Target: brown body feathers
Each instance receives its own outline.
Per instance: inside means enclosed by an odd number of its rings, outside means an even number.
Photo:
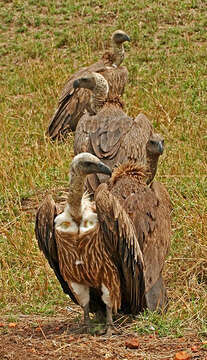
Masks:
[[[129,161],[143,163],[147,168],[146,180],[148,183],[152,181],[156,173],[159,155],[147,151],[148,145],[154,132],[153,128],[147,117],[143,114],[139,114],[135,119],[130,118],[117,103],[106,102],[101,110],[96,115],[90,116],[89,114],[85,114],[80,120],[77,126],[74,141],[74,153],[77,154],[86,151],[95,155],[112,169],[118,165]],[[89,193],[93,194],[99,184],[108,180],[108,176],[101,174],[93,174],[88,176],[86,185]]]
[[[59,138],[64,135],[69,131],[75,131],[78,122],[84,113],[90,99],[90,92],[86,89],[78,89],[74,91],[73,86],[74,81],[79,78],[84,76],[90,72],[96,72],[102,74],[108,82],[109,86],[109,91],[108,98],[118,97],[122,95],[126,84],[128,80],[128,71],[125,67],[119,66],[124,58],[124,52],[123,43],[130,40],[126,33],[120,30],[112,34],[112,41],[113,49],[112,53],[106,52],[99,61],[87,67],[83,68],[70,77],[63,88],[59,101],[58,107],[53,116],[46,131],[46,135],[53,139]]]
[[[162,276],[162,272],[167,254],[169,250],[171,238],[171,204],[169,195],[164,185],[158,182],[154,182],[149,188],[144,181],[144,173],[143,165],[133,164],[129,162],[117,168],[114,172],[108,184],[101,184],[95,193],[95,197],[97,210],[100,215],[100,222],[102,227],[111,226],[112,221],[107,215],[104,210],[107,206],[107,204],[112,196],[119,200],[120,207],[128,214],[133,224],[138,242],[142,253],[144,265],[143,271],[144,283],[144,288],[140,293],[140,298],[144,298],[145,306],[152,310],[165,308],[167,304],[167,299],[166,292]]]

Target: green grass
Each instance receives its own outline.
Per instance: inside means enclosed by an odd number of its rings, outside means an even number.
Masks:
[[[171,336],[182,337],[184,333],[184,330],[182,320],[175,315],[174,313],[172,317],[168,315],[162,314],[162,316],[155,312],[146,311],[138,316],[137,315],[136,323],[134,326],[134,331],[138,333],[139,334],[156,334],[161,337],[166,336]]]
[[[158,169],[157,179],[165,183],[170,193],[173,206],[172,222],[173,230],[171,250],[165,268],[165,275],[169,296],[169,309],[166,315],[139,315],[136,325],[144,332],[150,330],[151,324],[160,335],[178,335],[189,329],[203,335],[207,332],[206,320],[207,316],[207,171],[206,167],[207,137],[206,106],[207,102],[206,51],[206,32],[205,1],[190,0],[157,2],[150,0],[128,0],[124,2],[107,0],[93,1],[76,1],[14,0],[4,2],[0,9],[0,63],[1,73],[0,112],[1,116],[0,179],[0,314],[14,316],[20,312],[49,314],[66,305],[67,299],[39,250],[34,235],[34,216],[28,211],[23,211],[22,200],[32,197],[37,201],[48,190],[67,186],[67,172],[73,153],[73,136],[69,137],[66,143],[51,143],[44,137],[44,132],[56,106],[58,96],[65,81],[75,70],[96,60],[110,44],[110,35],[116,28],[121,28],[130,34],[132,42],[126,45],[127,57],[124,64],[129,68],[130,78],[124,97],[127,112],[133,117],[142,111],[149,116],[155,127],[165,138],[166,148]]]

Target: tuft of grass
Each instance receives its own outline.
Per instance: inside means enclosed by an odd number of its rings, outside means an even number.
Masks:
[[[206,157],[207,143],[206,128],[207,81],[206,72],[206,26],[205,7],[202,0],[192,0],[156,2],[152,0],[100,1],[78,1],[12,0],[0,9],[0,40],[2,45],[0,49],[0,75],[1,91],[0,112],[1,116],[0,127],[1,138],[0,161],[0,315],[8,314],[12,317],[20,312],[52,314],[67,304],[68,300],[38,248],[34,234],[34,211],[24,209],[25,201],[32,198],[35,208],[47,192],[53,193],[67,187],[69,165],[73,156],[73,135],[69,136],[65,143],[52,143],[45,138],[45,130],[57,104],[58,95],[67,79],[75,70],[95,62],[110,44],[110,36],[115,29],[122,28],[130,34],[132,42],[126,45],[127,56],[125,62],[129,70],[129,82],[124,97],[127,113],[135,117],[141,110],[150,118],[157,132],[162,133],[165,138],[165,152],[160,160],[157,179],[165,184],[170,194],[173,207],[172,220],[173,233],[171,250],[164,269],[164,274],[169,296],[169,308],[167,313],[159,315],[147,312],[137,317],[135,331],[149,332],[151,325],[160,336],[166,335],[179,336],[189,329],[202,335],[206,335],[207,301],[207,244],[206,240],[207,226],[207,178]]]
[[[139,334],[155,334],[159,336],[160,337],[170,336],[175,337],[182,337],[184,332],[184,330],[183,321],[174,315],[170,318],[169,315],[163,314],[159,314],[156,312],[151,312],[147,310],[144,313],[137,316],[133,330]]]

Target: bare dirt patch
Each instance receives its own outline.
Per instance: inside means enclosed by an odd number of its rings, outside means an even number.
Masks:
[[[6,317],[0,319],[0,359],[16,360],[41,359],[60,359],[64,360],[81,359],[85,360],[100,359],[116,360],[117,359],[127,360],[134,359],[175,359],[176,354],[182,352],[190,355],[186,359],[207,359],[207,353],[206,344],[193,334],[181,338],[159,337],[155,334],[141,336],[133,332],[126,323],[118,326],[119,334],[110,338],[96,335],[80,334],[82,322],[75,319],[74,313],[70,314],[61,315],[50,317],[43,317],[31,315],[20,315],[17,322],[9,322]],[[131,343],[135,348],[131,350]]]

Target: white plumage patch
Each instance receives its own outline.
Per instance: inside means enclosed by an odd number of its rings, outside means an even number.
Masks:
[[[93,203],[89,200],[89,195],[85,192],[82,198],[81,205],[82,219],[79,228],[76,223],[72,218],[70,214],[70,208],[68,204],[65,207],[64,212],[59,215],[55,218],[55,229],[61,232],[65,232],[73,234],[77,234],[78,232],[81,234],[88,231],[89,230],[96,226],[98,220],[97,219],[97,215],[94,211],[93,207],[94,207]]]
[[[92,202],[91,202],[88,194],[86,193],[84,193],[81,204],[82,210],[82,220],[80,224],[80,233],[82,233],[86,232],[94,227],[97,223],[97,215],[94,211],[93,206],[94,206]]]
[[[68,204],[65,207],[64,211],[55,218],[55,229],[62,232],[73,233],[75,234],[78,233],[78,227],[76,223],[72,218],[70,214],[70,208]]]
[[[88,287],[84,285],[73,282],[71,282],[71,285],[74,292],[78,299],[77,299],[82,307],[89,303],[89,287]]]
[[[105,304],[109,307],[113,306],[111,304],[111,300],[108,288],[102,283],[102,288],[101,286],[102,292],[102,299]]]
[[[81,260],[76,260],[75,265],[78,265],[83,264],[85,263]]]

